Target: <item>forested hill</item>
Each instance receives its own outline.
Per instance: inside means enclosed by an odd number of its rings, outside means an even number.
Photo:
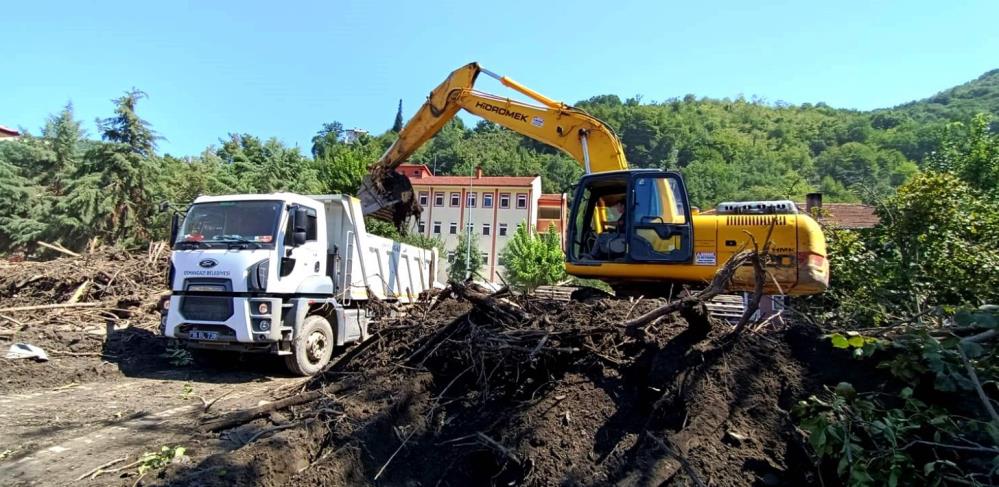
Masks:
[[[829,201],[871,201],[889,193],[932,162],[932,155],[948,139],[988,125],[987,119],[972,120],[980,112],[992,117],[999,112],[999,69],[929,98],[892,108],[869,111],[837,109],[821,103],[796,105],[757,99],[707,99],[692,95],[655,102],[602,94],[576,104],[607,122],[620,136],[632,166],[674,169],[685,175],[693,204],[705,208],[726,200],[803,198],[806,192],[821,190]],[[247,134],[228,134],[196,156],[161,155],[156,146],[158,136],[142,117],[142,92],[133,90],[116,100],[96,129],[101,140],[86,139],[87,129],[75,118],[71,104],[52,116],[40,131],[15,142],[0,142],[0,253],[46,239],[77,247],[96,235],[105,240],[138,240],[164,236],[166,218],[153,210],[164,200],[184,205],[200,194],[286,190],[304,193],[354,193],[367,168],[398,136],[390,129],[377,136],[364,136],[350,145],[344,141],[342,124],[333,121],[317,129],[309,155],[278,140]],[[469,128],[456,119],[411,158],[443,174],[466,174],[477,165],[488,175],[542,175],[544,192],[565,192],[583,173],[576,162],[556,150],[484,121]],[[392,127],[397,113],[385,113],[385,128]]]
[[[976,79],[941,92],[929,98],[904,104],[894,108],[894,111],[901,112],[919,121],[930,121],[964,119],[972,116],[977,113],[988,113],[999,118],[999,68],[985,73]]]

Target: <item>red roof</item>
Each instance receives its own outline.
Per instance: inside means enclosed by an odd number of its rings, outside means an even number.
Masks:
[[[539,197],[539,204],[546,205],[559,205],[562,203],[564,195],[556,193],[557,194],[541,194]]]
[[[479,171],[475,176],[434,176],[426,165],[420,164],[405,163],[400,165],[394,170],[398,173],[408,177],[413,185],[454,186],[496,186],[529,187],[540,176],[481,176]]]
[[[16,137],[20,135],[21,135],[19,131],[0,125],[0,134],[6,135],[12,137]]]
[[[855,229],[874,228],[880,221],[875,211],[875,207],[870,205],[855,203],[823,203],[820,211],[818,220],[825,225],[846,229]],[[798,204],[800,210],[804,212],[804,204]]]
[[[426,176],[419,178],[411,178],[411,182],[415,185],[425,186],[429,185],[438,186],[467,186],[471,184],[473,186],[500,186],[523,187],[530,187],[534,181],[539,176],[518,177],[504,176],[484,176],[479,178],[475,178],[466,176]]]

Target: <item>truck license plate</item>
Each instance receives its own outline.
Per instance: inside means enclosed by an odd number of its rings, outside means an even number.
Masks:
[[[207,331],[192,331],[190,334],[190,338],[194,340],[218,340],[219,332]]]

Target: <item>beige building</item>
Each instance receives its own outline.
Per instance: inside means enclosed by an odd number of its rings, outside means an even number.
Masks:
[[[526,222],[536,225],[539,220],[539,200],[551,201],[560,211],[564,207],[565,195],[541,195],[541,177],[483,176],[480,168],[473,176],[435,176],[425,164],[403,164],[395,170],[410,179],[423,210],[419,222],[414,224],[413,231],[429,237],[439,237],[446,245],[448,262],[461,256],[455,255],[459,235],[467,225],[477,238],[484,265],[482,275],[487,280],[496,282],[504,268],[499,256],[519,224]],[[556,215],[550,207],[545,209],[545,228],[553,221],[561,229],[562,214]],[[442,268],[438,279],[446,280],[446,269]]]

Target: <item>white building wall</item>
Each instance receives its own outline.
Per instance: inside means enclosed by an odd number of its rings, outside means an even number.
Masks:
[[[488,184],[467,186],[431,186],[420,183],[419,179],[410,179],[418,196],[422,191],[427,193],[428,199],[420,218],[425,224],[423,235],[440,238],[444,243],[446,251],[441,257],[441,264],[438,279],[443,281],[447,279],[447,252],[455,251],[459,235],[470,221],[473,226],[473,231],[477,238],[480,251],[488,256],[487,261],[482,273],[486,279],[495,282],[500,281],[499,274],[505,270],[498,263],[499,255],[512,237],[519,224],[536,221],[541,190],[541,178],[534,178],[530,185],[522,186],[492,186]],[[476,208],[465,208],[468,191],[476,193]],[[483,208],[483,193],[493,194],[493,208]],[[434,193],[444,192],[443,206],[434,206]],[[500,196],[509,193],[509,208],[500,208]],[[459,193],[459,207],[450,206],[452,193]],[[518,195],[523,195],[526,199],[526,208],[517,208]],[[440,234],[434,233],[434,222],[440,222]],[[483,235],[483,224],[489,224],[489,235]],[[457,224],[457,232],[451,235],[450,228],[452,223]],[[506,235],[499,234],[502,225],[506,225]],[[413,231],[418,231],[419,225],[414,222]]]

